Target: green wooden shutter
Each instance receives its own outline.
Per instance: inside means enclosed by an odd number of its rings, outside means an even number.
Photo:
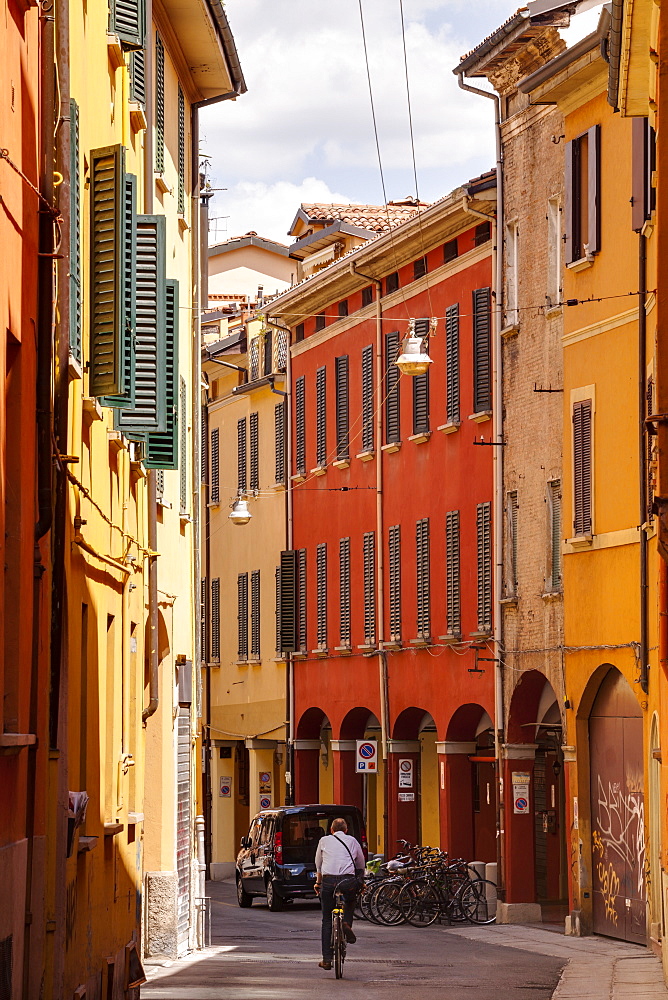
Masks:
[[[573,462],[574,484],[574,536],[591,534],[592,527],[592,404],[590,399],[573,404]]]
[[[375,413],[374,409],[373,358],[374,350],[372,345],[367,345],[362,352],[362,451],[374,451],[374,421]]]
[[[179,283],[175,280],[168,280],[165,286],[165,346],[166,368],[166,431],[150,432],[147,436],[147,456],[145,460],[145,467],[175,470],[178,466],[177,445],[178,414],[177,409],[178,361],[179,291]]]
[[[89,390],[92,396],[115,395],[121,391],[122,383],[121,350],[124,304],[124,218],[123,205],[125,197],[124,168],[124,150],[120,144],[91,151],[90,237],[91,249],[90,356]]]
[[[124,184],[124,196],[122,227],[123,239],[122,256],[123,276],[122,299],[122,333],[120,341],[120,360],[121,380],[118,394],[101,396],[100,401],[102,405],[119,408],[134,406],[135,360],[136,305],[136,193],[137,180],[134,175],[126,174]]]
[[[277,654],[281,655],[281,641],[280,622],[281,600],[281,569],[278,565],[275,570],[275,627],[276,631],[275,642],[275,649]]]
[[[203,662],[208,662],[207,633],[207,578],[201,578],[200,601],[200,631],[201,653],[201,658]]]
[[[112,0],[111,11],[111,31],[118,36],[124,48],[129,49],[138,49],[143,48],[145,42],[146,26],[145,0]]]
[[[275,405],[275,482],[278,484],[285,484],[286,477],[285,462],[285,403],[282,402]]]
[[[167,378],[165,306],[165,218],[160,216],[139,215],[136,222],[136,308],[135,397],[134,406],[120,411],[117,417],[117,426],[130,436],[137,435],[143,436],[146,432],[165,431],[167,427],[166,385]]]
[[[237,456],[238,478],[237,493],[244,494],[247,489],[247,422],[245,416],[237,421]]]
[[[483,632],[492,631],[492,580],[491,549],[491,504],[488,502],[477,505],[477,563],[478,617],[478,631]]]
[[[160,35],[156,33],[155,55],[156,61],[155,92],[155,171],[160,174],[164,173],[165,159],[165,106],[164,101],[165,93],[164,70],[164,47]]]
[[[588,250],[590,254],[595,254],[601,251],[601,194],[600,171],[600,144],[601,126],[597,124],[588,129],[587,154],[588,158],[587,167],[588,202]]]
[[[250,651],[253,658],[260,659],[260,571],[256,570],[251,573],[251,638]]]
[[[430,554],[429,531],[429,518],[424,518],[416,521],[416,548],[417,602],[417,634],[420,639],[430,639],[431,626],[430,607]]]
[[[211,649],[210,651],[212,660],[220,660],[220,578],[214,578],[211,583]]]
[[[260,488],[259,481],[259,414],[256,412],[250,414],[249,421],[250,452],[249,473],[249,485],[251,492],[258,493]]]
[[[143,47],[132,52],[130,58],[130,66],[131,96],[134,101],[145,107],[146,101],[146,50]]]
[[[562,537],[562,504],[561,483],[559,479],[548,482],[548,494],[550,525],[550,553],[551,557],[550,582],[552,590],[557,590],[561,587],[562,579],[562,557],[561,553]]]
[[[76,101],[70,100],[70,262],[69,266],[70,286],[70,296],[69,311],[70,315],[69,332],[69,345],[72,356],[81,364],[82,358],[82,304],[81,281],[81,218],[79,156],[79,109]]]

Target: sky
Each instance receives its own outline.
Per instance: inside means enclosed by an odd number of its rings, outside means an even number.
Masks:
[[[209,160],[212,187],[219,189],[211,203],[210,244],[250,232],[288,244],[287,233],[301,202],[373,203],[402,198],[416,194],[402,37],[400,0],[226,0],[225,8],[249,91],[240,97],[202,111],[200,153]],[[460,90],[452,70],[465,55],[516,11],[513,0],[403,0],[408,76],[419,198],[429,203],[494,166],[493,102]],[[569,45],[594,29],[601,7],[575,16],[564,35]],[[384,185],[381,180],[371,109],[360,17],[362,7]]]

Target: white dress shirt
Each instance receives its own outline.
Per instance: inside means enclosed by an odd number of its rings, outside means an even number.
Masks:
[[[335,875],[354,874],[355,869],[365,869],[365,862],[362,849],[356,838],[339,830],[338,833],[322,837],[317,846],[315,860],[317,871],[323,875]]]

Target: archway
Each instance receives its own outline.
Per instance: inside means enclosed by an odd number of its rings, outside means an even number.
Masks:
[[[451,856],[464,857],[468,860],[489,863],[496,861],[496,784],[493,723],[485,709],[477,703],[468,703],[458,707],[449,720],[445,741],[438,744],[442,844]]]
[[[438,846],[438,788],[436,748],[436,729],[432,716],[422,708],[412,706],[403,710],[398,716],[391,730],[392,736],[388,741],[388,821],[389,841],[388,850],[391,855],[396,849],[396,842],[401,839],[414,843],[426,843],[426,835],[434,839],[431,846]]]
[[[328,773],[329,767],[331,726],[323,710],[317,707],[311,707],[304,712],[298,721],[296,728],[296,736],[293,746],[293,765],[294,799],[295,804],[306,804],[333,801],[331,794],[331,777]]]
[[[602,681],[591,708],[589,720],[593,932],[644,944],[646,940],[645,833],[644,810],[643,723],[641,708],[631,687],[618,669],[612,666]]]

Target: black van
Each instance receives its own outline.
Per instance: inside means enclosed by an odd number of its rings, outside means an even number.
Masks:
[[[280,909],[284,901],[296,898],[313,898],[315,894],[313,887],[316,875],[315,854],[319,839],[330,833],[332,821],[339,816],[346,820],[349,834],[354,835],[361,845],[366,859],[368,855],[365,826],[358,807],[345,805],[312,804],[268,809],[257,814],[251,823],[248,835],[241,839],[241,848],[236,861],[237,899],[240,907],[250,907],[254,896],[266,896],[269,909],[275,911]]]

